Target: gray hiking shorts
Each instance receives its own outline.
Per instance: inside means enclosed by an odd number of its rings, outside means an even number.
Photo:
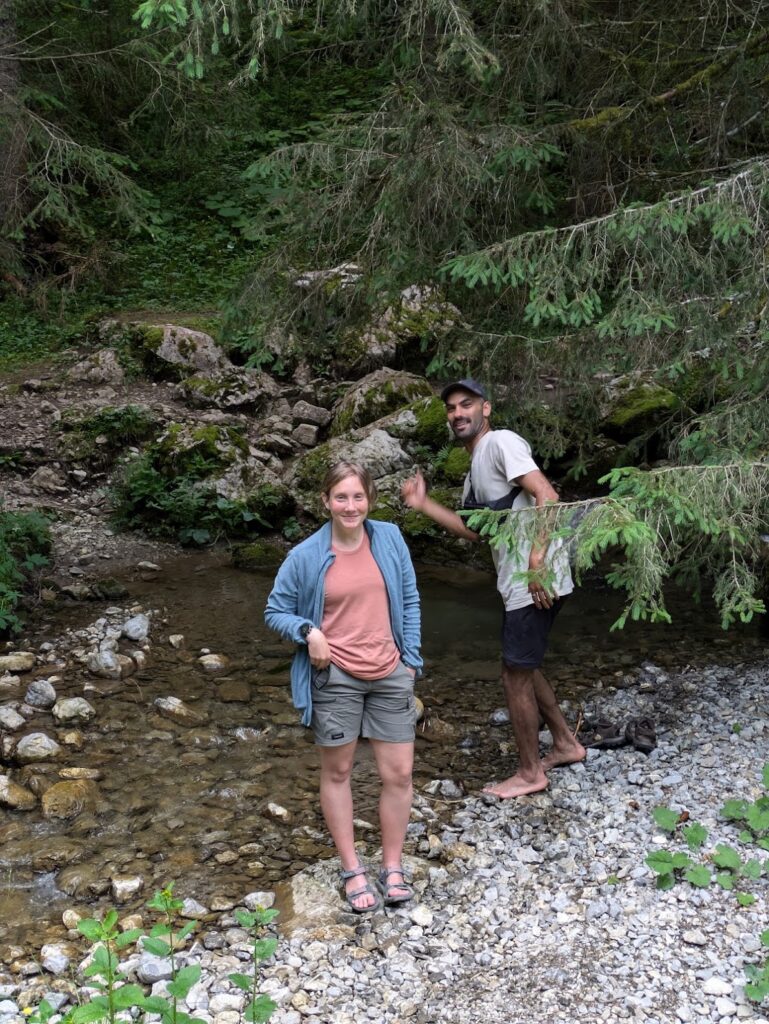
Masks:
[[[376,680],[361,680],[348,674],[332,663],[327,670],[312,669],[312,715],[311,724],[317,744],[321,746],[339,746],[352,742],[360,737],[396,743],[413,742],[415,734],[416,709],[414,693],[414,678],[401,661],[389,676]]]

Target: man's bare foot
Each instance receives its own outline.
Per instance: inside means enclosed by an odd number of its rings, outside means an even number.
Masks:
[[[487,784],[482,790],[482,794],[489,795],[502,799],[511,799],[543,791],[549,787],[549,781],[543,772],[541,777],[531,780],[526,780],[517,775],[511,777],[498,783]]]
[[[586,750],[578,741],[574,740],[574,742],[566,746],[553,747],[551,751],[542,759],[542,766],[544,773],[556,767],[577,763],[585,760],[586,756]]]

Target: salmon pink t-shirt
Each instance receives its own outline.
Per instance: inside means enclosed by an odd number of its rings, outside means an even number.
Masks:
[[[325,575],[324,610],[321,628],[329,644],[332,662],[348,674],[364,680],[382,679],[392,673],[400,661],[400,653],[393,639],[390,622],[389,603],[384,578],[371,552],[369,536],[365,532],[362,542],[355,551],[346,551],[331,545],[336,558]]]

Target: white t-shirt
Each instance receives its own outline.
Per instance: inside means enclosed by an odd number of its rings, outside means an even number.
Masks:
[[[471,485],[477,502],[484,502],[498,500],[508,494],[515,485],[516,479],[539,468],[532,457],[530,445],[519,435],[509,430],[492,430],[483,436],[473,451],[470,474],[464,479],[463,502],[467,498]],[[497,575],[497,586],[506,610],[511,611],[533,603],[527,584],[519,579],[515,579],[513,574],[528,570],[531,542],[523,529],[517,548],[491,547]],[[550,542],[545,561],[555,580],[550,587],[560,597],[570,594],[573,589],[567,551],[562,540],[558,539]],[[514,500],[512,513],[528,516],[527,511],[536,504],[533,496],[522,490]]]

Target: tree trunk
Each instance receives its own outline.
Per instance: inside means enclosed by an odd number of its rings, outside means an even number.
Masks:
[[[16,248],[9,236],[18,223],[23,203],[22,197],[25,162],[26,136],[20,100],[20,65],[17,59],[16,0],[0,0],[0,275],[7,280],[16,281],[15,272],[18,268]]]

